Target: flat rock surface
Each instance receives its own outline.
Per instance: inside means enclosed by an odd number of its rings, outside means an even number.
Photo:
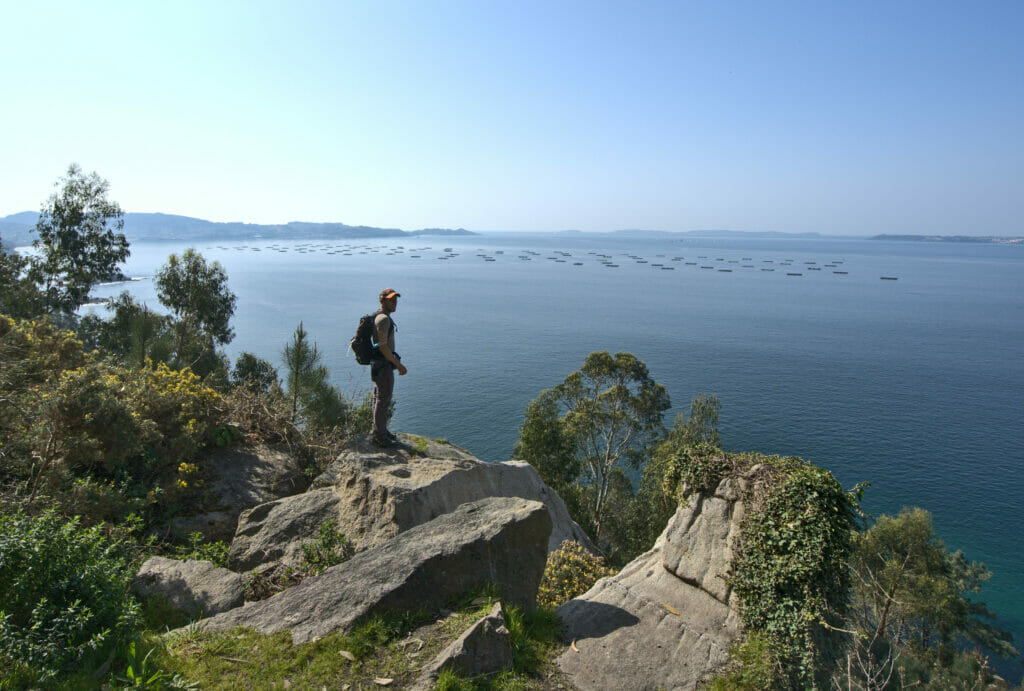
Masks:
[[[449,598],[492,583],[497,586],[504,601],[532,610],[545,563],[551,526],[550,514],[541,503],[524,499],[495,497],[468,503],[433,520],[410,529],[383,544],[355,555],[353,558],[272,597],[199,622],[202,627],[211,630],[223,630],[245,625],[267,634],[290,629],[295,643],[305,642],[339,629],[347,630],[372,612],[443,608]]]
[[[379,545],[403,531],[448,512],[466,502],[488,497],[518,497],[543,502],[551,515],[553,527],[547,550],[554,551],[565,539],[574,540],[593,551],[593,546],[586,534],[570,517],[562,499],[543,483],[533,467],[524,462],[485,463],[454,445],[409,435],[400,435],[401,445],[388,449],[378,449],[364,436],[356,437],[313,483],[312,488],[332,488],[340,498],[338,523],[357,550]]]

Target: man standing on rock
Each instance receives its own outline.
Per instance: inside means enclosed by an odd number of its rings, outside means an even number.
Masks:
[[[388,409],[391,404],[394,386],[394,369],[398,370],[399,375],[404,375],[408,372],[395,351],[395,336],[396,326],[390,315],[395,312],[400,294],[391,288],[381,291],[379,298],[381,306],[374,319],[373,338],[377,354],[371,365],[371,378],[374,383],[374,391],[372,404],[373,420],[373,442],[380,447],[389,447],[397,444],[397,437],[388,430]]]

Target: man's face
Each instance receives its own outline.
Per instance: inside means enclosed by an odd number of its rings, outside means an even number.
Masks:
[[[397,308],[398,297],[396,296],[385,299],[383,304],[388,311],[394,312]]]

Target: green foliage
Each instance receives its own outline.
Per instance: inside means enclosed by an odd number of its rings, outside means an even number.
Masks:
[[[165,504],[184,499],[200,480],[193,460],[214,431],[220,397],[189,370],[173,370],[163,363],[133,370],[84,352],[72,333],[54,329],[44,322],[20,322],[0,317],[0,357],[5,362],[0,379],[0,431],[4,432],[0,453],[7,459],[2,470],[8,481],[25,489],[30,505],[40,493],[50,493],[64,508],[86,513],[86,522],[114,519],[160,500]]]
[[[36,518],[20,513],[0,517],[0,656],[1,666],[17,670],[15,674],[25,682],[56,678],[84,660],[98,658],[108,646],[132,630],[137,613],[137,605],[125,592],[133,573],[122,542],[106,538],[99,527],[81,528],[77,519],[66,520],[50,509]]]
[[[998,683],[986,657],[979,650],[957,650],[951,647],[929,648],[921,648],[914,643],[903,647],[895,661],[895,668],[893,677],[901,688],[960,689],[966,691],[976,689],[1006,689],[1005,683]],[[862,680],[853,677],[852,684],[855,688]],[[850,683],[845,677],[839,681]]]
[[[242,438],[244,434],[239,428],[231,424],[221,424],[217,426],[212,435],[215,445],[222,448],[231,446]]]
[[[431,691],[475,691],[478,687],[472,681],[462,678],[450,668],[443,668],[438,677]]]
[[[990,624],[994,616],[983,603],[972,598],[992,575],[983,564],[967,561],[962,552],[950,553],[934,533],[930,514],[921,508],[904,508],[896,518],[883,515],[865,532],[857,536],[851,562],[853,589],[852,626],[858,633],[849,653],[856,678],[871,678],[881,673],[895,673],[927,683],[935,683],[933,679],[966,674],[966,681],[986,672],[966,658],[953,653],[960,640],[983,646],[1005,658],[1017,657],[1010,634]],[[958,661],[959,671],[952,670],[954,661]]]
[[[328,380],[330,372],[320,363],[321,355],[315,342],[311,343],[301,321],[293,336],[292,342],[284,348],[283,355],[286,367],[285,385],[293,423],[314,430],[336,430],[346,433],[358,431],[368,431],[372,424],[372,416],[368,398],[359,406],[352,405]]]
[[[694,447],[704,445],[713,448],[721,448],[721,441],[718,428],[721,406],[719,399],[715,395],[699,394],[692,399],[689,415],[685,416],[681,413],[677,416],[672,429],[668,436],[668,440],[678,448]]]
[[[599,578],[614,575],[615,571],[604,565],[604,560],[593,555],[575,541],[565,540],[556,551],[549,554],[537,597],[539,606],[554,610],[566,602],[587,592]]]
[[[116,275],[116,266],[129,256],[128,244],[123,233],[123,213],[118,204],[107,199],[110,184],[95,173],[86,176],[78,165],[71,163],[65,177],[57,181],[58,191],[49,198],[41,210],[36,227],[37,238],[34,244],[40,253],[31,259],[28,275],[40,288],[48,311],[70,313],[86,302],[93,286]]]
[[[728,458],[718,449],[721,442],[717,428],[720,406],[717,397],[700,394],[692,400],[689,416],[678,415],[672,428],[650,454],[635,492],[626,477],[617,468],[610,485],[609,504],[618,508],[612,520],[607,522],[606,542],[605,546],[609,563],[621,567],[652,547],[678,506],[684,475],[703,474],[702,487],[715,484],[728,471],[728,467],[714,468],[714,458]],[[694,477],[687,477],[692,486]]]
[[[796,687],[808,687],[820,683],[832,643],[828,627],[838,625],[845,613],[849,583],[848,561],[856,508],[851,497],[828,472],[793,457],[784,458],[747,455],[731,459],[735,472],[750,469],[755,464],[761,464],[761,476],[756,479],[754,493],[749,497],[750,507],[742,523],[740,544],[733,561],[729,580],[740,600],[741,617],[747,630],[764,632],[779,644],[781,665],[790,684]]]
[[[350,558],[354,553],[354,549],[349,540],[336,527],[336,521],[333,518],[319,528],[317,536],[314,540],[303,544],[302,548],[304,567],[308,575],[316,575],[330,567],[343,562]]]
[[[134,367],[142,367],[147,360],[172,364],[176,361],[175,340],[172,327],[174,321],[171,317],[152,312],[145,304],[141,304],[127,291],[107,301],[106,309],[114,314],[106,321],[91,313],[79,320],[77,331],[87,350],[98,349],[107,355],[113,356]]]
[[[231,375],[231,383],[236,386],[247,386],[264,393],[270,391],[271,387],[280,386],[277,371],[269,361],[259,358],[248,352],[243,352],[236,360]]]
[[[175,558],[182,560],[202,560],[209,561],[219,567],[226,568],[230,546],[231,545],[222,541],[216,541],[204,542],[204,536],[200,531],[194,531],[188,537],[188,545],[178,545],[175,551]]]
[[[774,639],[763,632],[755,630],[747,633],[743,640],[733,645],[730,651],[730,662],[726,670],[711,681],[707,686],[714,691],[760,691],[764,689],[784,688],[787,684],[780,658],[784,653]]]
[[[301,321],[293,336],[292,342],[284,347],[283,354],[286,368],[285,384],[291,408],[293,421],[299,421],[300,406],[314,396],[314,392],[325,385],[328,374],[326,368],[319,364],[321,357],[315,342],[311,344]]]
[[[197,687],[196,683],[187,681],[179,674],[172,674],[156,667],[148,660],[158,648],[152,647],[140,658],[136,653],[136,641],[130,641],[124,651],[125,669],[123,674],[115,676],[114,680],[128,689],[193,689]]]
[[[561,622],[553,612],[542,608],[530,613],[525,613],[517,607],[511,606],[504,609],[506,625],[509,631],[512,651],[512,666],[514,671],[528,675],[536,674],[540,669],[544,656],[544,649],[561,643]]]
[[[160,301],[171,310],[178,319],[178,328],[181,333],[197,334],[223,346],[233,340],[234,334],[229,324],[237,301],[236,295],[228,288],[226,273],[219,262],[207,263],[200,253],[189,247],[180,256],[171,253],[166,264],[157,272],[155,283]],[[184,349],[179,345],[179,354]]]
[[[575,455],[576,441],[571,438],[561,420],[558,394],[552,389],[545,389],[538,397],[527,405],[524,420],[520,428],[520,434],[513,451],[513,457],[527,461],[535,468],[545,484],[561,493],[573,485],[580,475],[582,465]]]
[[[584,517],[596,540],[605,546],[610,495],[616,487],[617,467],[627,463],[638,468],[646,461],[646,448],[663,434],[662,414],[671,406],[666,389],[651,378],[644,363],[630,353],[620,352],[613,356],[605,350],[589,354],[580,370],[572,373],[554,389],[544,391],[528,408],[515,454],[543,468],[543,475],[563,490],[573,486],[582,489],[577,515]]]
[[[45,301],[43,295],[28,274],[29,260],[16,252],[8,252],[0,244],[0,314],[22,318],[32,318],[45,313]]]

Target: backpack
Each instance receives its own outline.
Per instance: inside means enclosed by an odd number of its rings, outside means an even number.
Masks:
[[[374,322],[377,315],[382,313],[379,311],[372,314],[368,314],[361,317],[358,324],[356,332],[350,342],[350,347],[354,354],[357,362],[362,365],[371,365],[374,359],[379,357],[378,352],[372,341],[374,333]]]

